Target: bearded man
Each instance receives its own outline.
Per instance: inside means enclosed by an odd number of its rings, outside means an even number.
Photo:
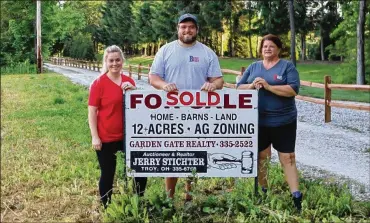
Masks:
[[[182,90],[199,90],[211,92],[223,88],[223,78],[217,55],[214,51],[205,45],[197,41],[197,35],[199,31],[198,19],[193,15],[188,13],[179,17],[177,27],[178,39],[167,44],[160,48],[155,57],[149,73],[150,84],[157,89],[163,90],[167,92]],[[170,198],[174,198],[175,188],[177,181],[177,177],[166,177],[166,190]],[[186,183],[186,189],[185,200],[189,202],[192,198],[189,192],[191,188],[189,179]]]

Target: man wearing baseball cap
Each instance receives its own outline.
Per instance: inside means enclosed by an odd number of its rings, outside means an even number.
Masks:
[[[197,36],[199,29],[198,21],[195,15],[187,13],[179,16],[177,27],[178,39],[167,44],[160,48],[155,57],[149,73],[150,84],[157,89],[163,90],[167,92],[187,90],[198,90],[210,92],[218,89],[222,89],[223,85],[223,79],[221,70],[217,56],[214,51],[205,45],[197,41]],[[170,198],[174,197],[175,188],[177,181],[177,177],[166,177],[166,189]],[[192,199],[189,193],[190,189],[190,181],[186,181],[186,192],[185,200],[188,201]]]
[[[198,28],[198,24],[197,19],[194,15],[187,13],[179,17],[178,22],[178,24],[188,21],[192,21]]]

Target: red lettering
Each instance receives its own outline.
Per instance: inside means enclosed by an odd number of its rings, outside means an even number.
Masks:
[[[171,92],[167,93],[167,105],[172,106],[176,105],[178,102],[178,100],[176,96],[178,95],[178,92]],[[169,101],[168,100],[169,100],[173,100],[171,101],[173,102]]]
[[[200,101],[201,97],[201,92],[196,92],[196,105],[199,106],[206,105],[206,102],[202,102]]]
[[[246,108],[251,109],[252,107],[251,103],[250,105],[251,99],[249,98],[252,98],[252,94],[239,94],[239,108]]]
[[[148,107],[150,109],[156,109],[160,107],[161,105],[161,97],[159,95],[155,94],[150,94],[145,97],[145,101],[144,102],[147,108]],[[155,103],[153,106],[151,103],[151,98],[154,98],[155,99]]]
[[[226,94],[224,96],[224,108],[235,108],[238,106],[230,104],[230,95]]]
[[[186,106],[191,105],[194,100],[194,97],[192,93],[190,92],[183,92],[180,96],[180,103]],[[185,96],[189,96],[189,101],[186,102],[184,99]]]
[[[214,92],[208,92],[208,105],[212,106],[215,105],[219,104],[220,102],[220,97],[218,93]],[[215,100],[216,101],[212,101],[212,96]]]
[[[138,100],[139,98],[143,98],[143,95],[141,94],[131,94],[130,97],[131,97],[130,100],[130,108],[136,108],[136,105],[142,102],[140,101],[142,100]]]

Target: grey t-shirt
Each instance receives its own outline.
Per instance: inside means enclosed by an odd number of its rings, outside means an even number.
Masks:
[[[258,104],[259,116],[259,125],[262,126],[275,127],[291,123],[293,121],[297,119],[297,111],[294,97],[287,97],[279,96],[262,88],[259,91],[259,100]],[[262,61],[258,61],[251,64],[244,73],[237,85],[244,84],[251,84],[256,77],[260,77],[266,80],[269,85],[290,85],[298,95],[300,85],[300,81],[298,72],[293,64],[289,61],[281,59],[278,63],[268,70],[265,69]]]
[[[208,77],[218,77],[222,76],[221,70],[217,56],[210,48],[197,41],[196,44],[191,47],[184,47],[179,44],[177,40],[169,43],[160,48],[155,57],[149,73],[157,75],[165,81],[169,83],[175,83],[179,90],[200,90],[202,86],[207,80]]]

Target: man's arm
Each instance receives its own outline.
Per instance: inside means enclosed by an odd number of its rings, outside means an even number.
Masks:
[[[204,83],[200,90],[210,92],[212,92],[218,89],[222,89],[223,87],[223,82],[224,84],[223,77],[221,76],[219,77],[207,77],[208,81]]]
[[[165,85],[167,85],[167,81],[166,83],[162,78],[157,75],[153,74],[150,73],[149,76],[150,84],[155,88],[159,90],[162,90]]]
[[[216,89],[221,89],[223,88],[224,80],[222,76],[218,77],[208,77],[208,82],[212,83],[213,84],[214,84]]]
[[[149,76],[150,84],[154,87],[159,90],[164,90],[168,92],[175,91],[177,91],[178,90],[176,85],[173,83],[169,83],[165,82],[162,78],[157,75],[153,74],[150,73]]]

